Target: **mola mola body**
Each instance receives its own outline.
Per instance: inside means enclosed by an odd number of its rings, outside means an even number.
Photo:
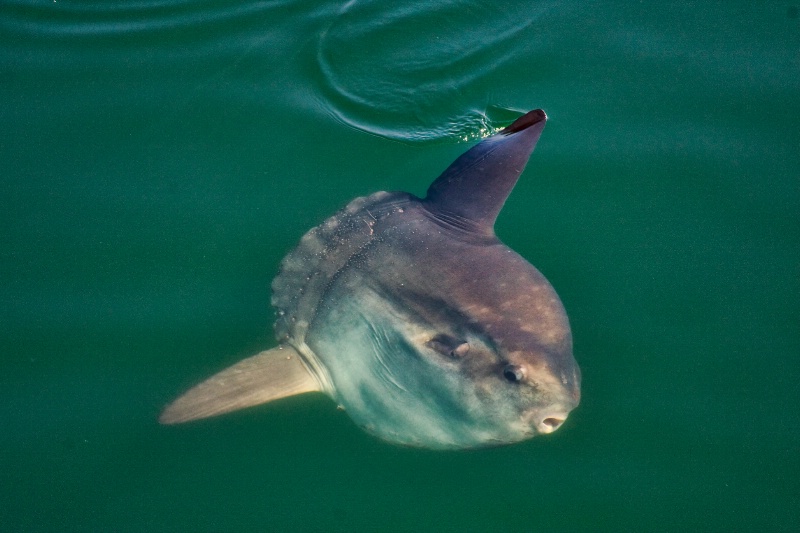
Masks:
[[[331,397],[361,427],[382,439],[399,444],[440,449],[470,448],[511,443],[556,430],[580,400],[580,372],[572,353],[572,339],[567,316],[557,294],[539,271],[497,239],[493,227],[497,216],[530,157],[547,120],[543,110],[533,110],[464,153],[432,183],[424,200],[404,192],[380,192],[354,201],[325,222],[309,231],[283,261],[272,286],[279,346],[242,361],[199,384],[167,407],[160,418],[163,423],[178,423],[223,413],[300,393],[320,391]]]

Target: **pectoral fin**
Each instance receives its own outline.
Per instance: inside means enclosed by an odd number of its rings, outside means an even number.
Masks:
[[[258,354],[243,360],[220,372],[189,390],[165,408],[158,420],[163,424],[175,424],[217,415],[265,403],[277,399],[298,394],[320,390],[318,383],[308,370],[297,352],[289,346],[281,346]]]

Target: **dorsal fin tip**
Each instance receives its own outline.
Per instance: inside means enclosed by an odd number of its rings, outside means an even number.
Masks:
[[[547,119],[548,118],[545,112],[541,109],[535,109],[519,117],[511,124],[499,132],[502,134],[507,135],[519,132]]]

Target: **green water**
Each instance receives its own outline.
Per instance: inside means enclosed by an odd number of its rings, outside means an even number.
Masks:
[[[628,2],[439,2],[426,4],[182,1],[93,2],[12,0],[0,3],[0,529],[10,531],[546,531],[603,530],[798,531],[800,524],[800,20],[794,2],[697,2],[675,5]],[[569,312],[583,379],[583,402],[560,431],[516,446],[472,452],[439,453],[393,447],[366,436],[323,396],[309,395],[186,426],[160,427],[156,420],[160,409],[186,387],[245,356],[273,345],[268,287],[281,259],[305,231],[357,196],[396,188],[422,195],[430,181],[487,129],[540,106],[551,118],[526,171],[498,220],[497,234],[550,278]]]

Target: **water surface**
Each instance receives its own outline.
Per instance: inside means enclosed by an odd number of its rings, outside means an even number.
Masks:
[[[777,2],[713,2],[663,6],[625,2],[537,2],[507,7],[472,0],[425,3],[264,1],[234,3],[219,1],[50,2],[9,0],[0,9],[0,335],[2,427],[0,434],[0,530],[214,531],[781,530],[800,530],[800,420],[796,407],[800,398],[800,130],[800,24],[797,4]],[[160,408],[186,387],[245,356],[273,345],[268,287],[281,259],[305,231],[357,196],[397,188],[419,194],[456,156],[477,140],[537,106],[551,118],[529,166],[498,220],[497,234],[550,278],[570,314],[584,384],[582,403],[559,432],[515,446],[465,453],[438,453],[392,447],[365,435],[324,397],[309,395],[187,426],[161,427],[156,421]]]

